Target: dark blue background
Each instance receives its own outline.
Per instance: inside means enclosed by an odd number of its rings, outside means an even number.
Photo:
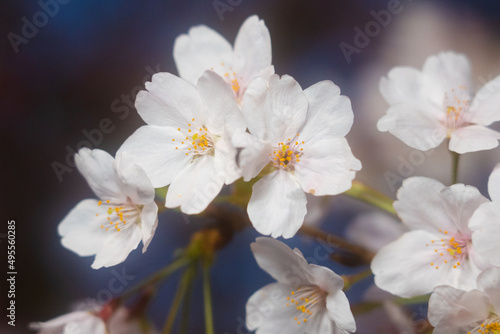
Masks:
[[[147,253],[133,252],[125,263],[114,268],[95,270],[89,268],[93,258],[80,258],[62,247],[56,226],[77,202],[94,196],[78,172],[64,173],[60,183],[51,165],[56,161],[64,164],[68,147],[74,149],[85,137],[82,131],[96,129],[103,118],[110,118],[115,129],[104,136],[97,147],[114,154],[122,142],[143,122],[133,109],[122,119],[127,108],[121,94],[134,95],[150,76],[148,68],[176,73],[172,53],[174,39],[194,25],[205,24],[215,29],[232,42],[241,23],[251,14],[256,14],[265,20],[271,34],[273,49],[273,63],[278,74],[291,74],[305,87],[324,79],[333,80],[356,103],[357,96],[355,74],[364,69],[380,46],[381,38],[375,38],[361,54],[353,56],[352,64],[347,64],[338,43],[352,41],[355,26],[363,26],[371,20],[370,11],[386,8],[387,1],[354,0],[350,1],[244,0],[220,19],[211,0],[156,1],[74,0],[60,6],[58,13],[26,44],[19,45],[19,53],[15,52],[7,37],[10,32],[20,35],[24,16],[30,21],[41,8],[37,1],[5,1],[0,4],[0,26],[3,34],[0,55],[0,108],[2,115],[0,126],[2,220],[15,219],[17,228],[17,322],[16,331],[4,326],[7,320],[1,319],[0,328],[8,332],[24,332],[28,322],[46,320],[67,312],[75,301],[97,296],[100,290],[106,288],[114,269],[137,277],[131,283],[138,282],[169,262],[175,249],[187,244],[190,234],[202,224],[196,218],[188,225],[178,213],[170,212],[160,216],[160,225]],[[241,233],[218,255],[212,276],[216,333],[236,333],[244,314],[245,301],[255,291],[272,280],[258,268],[248,246],[258,235],[254,230],[248,229]],[[499,31],[499,5],[497,1],[432,1],[460,16],[465,13],[480,16],[492,31]],[[151,318],[161,329],[176,286],[176,281],[172,280],[162,290],[150,309]],[[351,200],[342,200],[334,214],[324,222],[327,229],[340,231],[354,214],[352,210],[340,209],[346,203],[357,210],[366,210],[365,206],[355,206]],[[199,282],[193,298],[192,333],[203,332],[202,296]],[[311,256],[316,244],[298,237],[286,242],[291,246],[299,246],[306,256]],[[348,269],[327,261],[322,263],[341,273],[348,273]],[[360,300],[360,289],[349,292],[352,301]],[[4,239],[0,239],[2,256],[6,253]],[[407,7],[418,6],[415,0]],[[112,109],[113,103],[123,111]]]

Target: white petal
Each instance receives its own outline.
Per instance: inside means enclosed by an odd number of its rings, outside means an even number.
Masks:
[[[206,154],[196,159],[187,165],[184,169],[173,181],[168,190],[166,198],[166,207],[173,208],[180,206],[182,212],[189,214],[197,214],[203,211],[220,192],[225,181],[225,171],[217,170],[214,162],[215,158]]]
[[[408,232],[408,228],[405,225],[386,214],[377,212],[373,212],[371,213],[363,214],[356,217],[348,226],[346,232],[346,237],[350,240],[372,251],[377,251],[377,250],[400,237],[403,233]]]
[[[96,254],[105,240],[109,237],[109,233],[102,229],[101,225],[108,224],[107,215],[103,214],[95,215],[105,210],[106,205],[104,204],[99,208],[97,200],[91,199],[87,199],[78,203],[76,207],[71,210],[58,226],[58,234],[63,237],[61,241],[63,246],[71,250],[81,256],[87,256]]]
[[[292,77],[285,75],[280,78],[276,75],[272,75],[269,80],[269,88],[267,88],[263,79],[259,78],[253,81],[248,90],[245,96],[245,102],[243,106],[243,112],[249,131],[260,139],[278,143],[284,141],[288,138],[294,138],[305,122],[308,106],[307,98],[301,87]]]
[[[457,227],[449,216],[447,211],[443,208],[443,199],[440,195],[441,190],[446,187],[436,180],[424,177],[410,177],[404,181],[397,194],[398,201],[394,202],[394,207],[403,223],[412,230],[426,230],[435,233],[440,229],[453,232],[457,231]]]
[[[254,184],[250,200],[247,209],[250,220],[257,231],[262,234],[266,235],[270,235],[275,238],[281,236],[285,238],[292,238],[302,225],[306,211],[306,198],[305,194],[293,176],[289,173],[283,170],[279,170],[267,175]]]
[[[222,170],[225,177],[225,184],[231,184],[242,176],[241,174],[241,170],[237,164],[236,160],[237,150],[232,144],[228,137],[223,137],[218,140],[215,145],[214,160],[215,169],[217,170],[217,173],[221,173]]]
[[[147,249],[155,233],[158,223],[158,208],[155,202],[145,204],[141,211],[141,228],[142,236],[143,248],[142,252],[144,253]]]
[[[379,85],[379,90],[387,102],[392,105],[399,103],[404,103],[421,106],[423,112],[429,112],[428,116],[433,115],[431,111],[436,111],[442,103],[441,100],[434,104],[431,93],[429,92],[437,90],[441,95],[445,93],[444,87],[432,87],[435,89],[429,89],[429,84],[432,84],[422,72],[416,69],[408,67],[395,67],[389,71],[387,78],[381,78]]]
[[[249,299],[246,305],[246,325],[249,330],[253,331],[264,325],[266,323],[271,322],[275,322],[274,313],[280,313],[284,311],[280,309],[286,309],[286,297],[290,294],[292,290],[288,285],[279,283],[272,283],[256,291]],[[262,333],[267,333],[264,331],[259,331]],[[280,311],[276,311],[277,307]],[[293,325],[297,325],[294,321]]]
[[[388,131],[410,147],[425,151],[429,149],[437,147],[443,140],[446,136],[446,128],[441,124],[437,118],[431,118],[425,115],[426,111],[417,105],[405,103],[400,103],[392,106],[388,109],[387,114],[378,121],[377,125],[377,129],[383,132]]]
[[[489,202],[489,200],[480,194],[479,190],[475,187],[461,184],[455,184],[440,191],[440,196],[443,200],[442,202],[447,214],[462,233],[464,235],[470,235],[471,232],[468,226],[469,225],[469,221],[474,212],[481,204]]]
[[[226,128],[232,131],[244,131],[246,127],[244,121],[243,116],[240,111],[231,88],[219,75],[212,71],[206,71],[199,80],[197,88],[204,106],[205,114],[205,125],[211,133],[220,136],[226,132]],[[229,123],[227,127],[225,123]]]
[[[452,333],[463,327],[471,326],[467,329],[472,329],[478,322],[482,322],[488,315],[488,305],[486,296],[478,290],[474,290],[467,292],[456,289],[450,286],[437,286],[429,299],[429,310],[428,317],[431,324],[436,327],[434,332],[441,333]]]
[[[437,55],[428,57],[425,62],[423,68],[423,73],[434,81],[437,82],[442,82],[442,85],[449,89],[455,88],[460,85],[465,86],[470,91],[472,90],[471,83],[471,69],[469,61],[466,56],[452,52],[442,52]],[[440,100],[443,98],[442,94],[440,91],[437,96]]]
[[[304,150],[299,162],[295,164],[295,176],[304,191],[311,193],[318,196],[329,195],[336,195],[345,191],[351,188],[356,171],[361,169],[361,163],[353,155],[345,138],[333,138],[307,142],[301,146]]]
[[[162,187],[171,183],[172,181],[189,162],[192,156],[185,154],[188,152],[181,143],[185,138],[181,132],[176,129],[168,127],[144,126],[134,132],[123,144],[118,151],[117,155],[125,151],[133,155],[136,163],[143,168],[154,187]]]
[[[440,255],[434,251],[433,247],[425,246],[438,238],[438,236],[425,231],[416,230],[406,233],[398,239],[380,250],[372,260],[371,268],[375,276],[375,282],[378,287],[391,293],[405,298],[430,293],[435,286],[445,284],[468,290],[476,287],[476,280],[479,270],[470,261],[466,261],[456,268],[452,268],[452,263],[440,263]]]
[[[309,275],[302,269],[308,266],[307,261],[299,254],[295,252],[282,242],[268,237],[258,237],[255,242],[251,244],[251,249],[259,266],[280,283],[286,284],[291,287],[291,290],[287,292],[287,295],[294,289],[303,285],[309,285]]]
[[[301,139],[307,141],[315,136],[320,137],[332,136],[337,137],[344,137],[350,131],[353,121],[353,112],[349,98],[340,94],[340,88],[330,81],[321,81],[308,88],[304,91],[307,97],[309,104],[306,123],[300,134]]]
[[[139,114],[148,125],[165,126],[186,128],[193,118],[203,121],[202,104],[195,86],[187,81],[169,73],[157,73],[152,77],[152,81],[146,83],[147,91],[142,91],[137,94],[135,106]]]
[[[116,157],[115,164],[118,176],[123,186],[125,194],[131,199],[134,204],[146,204],[154,201],[155,193],[154,188],[144,170],[140,166],[135,163],[135,159],[127,152],[121,151],[121,154]]]
[[[338,291],[334,294],[329,294],[326,299],[326,306],[330,317],[334,322],[339,329],[352,333],[356,331],[356,324],[352,313],[350,307],[348,299],[343,291]]]
[[[498,241],[500,238],[500,203],[496,202],[489,203],[486,203],[480,206],[475,212],[470,220],[470,224],[469,225],[470,229],[474,231],[472,235],[472,242],[477,253],[495,266],[500,266],[500,250],[498,246]]]
[[[201,76],[206,70],[220,66],[221,62],[226,62],[232,58],[232,48],[229,42],[223,37],[212,29],[202,25],[200,26],[192,27],[187,35],[185,34],[178,36],[174,43],[174,49],[173,53],[175,62],[180,76],[192,83],[195,84]]]
[[[66,325],[64,329],[63,334],[87,333],[103,334],[107,334],[108,332],[105,324],[103,320],[97,317],[90,317],[86,319],[77,323],[70,323]]]
[[[123,188],[114,168],[114,158],[106,152],[98,149],[91,150],[87,148],[83,148],[75,156],[75,162],[79,171],[84,177],[96,195],[101,199],[110,200],[115,203],[125,202],[126,196],[123,192]]]
[[[92,314],[86,311],[77,311],[66,314],[60,316],[45,322],[30,323],[29,328],[35,330],[50,330],[56,330],[56,329],[60,330],[68,323],[77,323],[85,320],[89,318],[95,318],[96,320],[100,320],[99,318],[92,316]]]
[[[484,85],[475,96],[469,109],[470,117],[469,122],[485,126],[489,125],[492,123],[500,120],[500,76],[498,76]]]
[[[494,267],[495,268],[490,268],[482,272],[478,277],[478,288],[486,295],[488,299],[490,304],[494,307],[494,311],[497,315],[500,310],[500,268]]]
[[[492,201],[500,201],[500,164],[497,164],[490,175],[488,182],[488,192]]]
[[[455,130],[450,137],[449,149],[460,154],[491,149],[498,146],[498,141],[500,138],[500,133],[480,125],[470,125]]]
[[[242,131],[234,134],[232,141],[233,145],[241,149],[237,156],[238,158],[237,164],[240,166],[242,175],[244,180],[248,181],[258,175],[261,170],[270,162],[269,153],[272,152],[272,146],[267,142],[265,142],[250,134]]]
[[[337,292],[342,290],[344,286],[344,280],[338,275],[330,269],[326,267],[320,266],[313,264],[309,264],[306,269],[310,277],[311,283],[317,286],[329,294],[334,294]]]
[[[136,223],[127,222],[134,225],[122,229],[121,231],[112,230],[108,231],[110,235],[102,245],[101,249],[98,252],[92,265],[92,268],[97,269],[104,267],[108,267],[116,265],[124,261],[128,256],[130,252],[137,248],[142,236],[140,228]]]
[[[272,63],[271,42],[269,32],[263,20],[259,20],[258,16],[254,15],[246,19],[242,25],[236,37],[234,46],[235,60],[234,68],[238,76],[242,78],[241,86],[245,87],[264,69],[269,67]]]

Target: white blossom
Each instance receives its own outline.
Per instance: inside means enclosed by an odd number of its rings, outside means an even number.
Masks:
[[[239,162],[245,182],[256,176],[264,167],[269,166],[272,172],[255,183],[247,211],[254,226],[260,233],[276,237],[281,236],[288,238],[292,237],[302,225],[306,211],[306,192],[318,196],[339,194],[350,188],[356,171],[361,168],[361,163],[353,155],[345,137],[351,128],[353,117],[350,101],[347,97],[340,95],[340,89],[330,81],[322,81],[303,91],[299,84],[291,77],[272,75],[268,83],[262,78],[255,79],[247,91],[246,100],[242,110],[250,134],[242,132],[235,134],[233,142],[242,149],[239,155]]]
[[[394,207],[402,221],[410,230],[395,241],[381,248],[372,261],[371,268],[375,276],[375,282],[378,287],[398,296],[409,297],[430,293],[435,286],[442,285],[449,285],[459,289],[470,290],[476,288],[476,279],[479,273],[489,267],[489,263],[479,256],[471,239],[472,232],[469,227],[470,218],[476,209],[482,204],[488,202],[475,187],[458,184],[447,187],[435,180],[423,177],[413,177],[405,180],[397,195],[398,200],[394,203]]]
[[[233,47],[226,39],[213,30],[203,25],[192,27],[187,34],[177,37],[174,46],[174,59],[181,77],[195,84],[206,70],[212,70],[221,76],[231,86],[237,101],[241,104],[246,90],[251,81],[258,76],[267,78],[275,72],[272,65],[271,42],[269,32],[264,22],[254,15],[246,19],[238,33]]]
[[[96,255],[95,259],[92,265],[94,269],[116,265],[124,261],[132,250],[136,249],[142,239],[144,253],[152,239],[158,223],[157,216],[158,209],[154,199],[154,188],[144,172],[138,165],[134,163],[132,157],[126,152],[117,156],[116,160],[106,152],[96,149],[82,148],[75,157],[77,167],[99,199],[86,199],[81,201],[63,220],[59,225],[58,231],[62,238],[61,242],[67,248],[81,256]]]
[[[230,140],[232,132],[245,129],[244,120],[234,99],[232,91],[219,76],[209,70],[199,79],[197,87],[182,79],[168,73],[158,73],[154,75],[151,82],[146,83],[146,91],[142,91],[137,95],[136,106],[139,114],[148,125],[141,127],[127,139],[118,152],[127,151],[134,155],[137,164],[143,168],[155,187],[169,186],[166,198],[166,207],[171,208],[180,207],[183,212],[189,214],[197,214],[204,210],[213,199],[218,195],[224,184],[230,184],[240,177],[235,161],[236,150],[231,144]]]
[[[492,123],[500,120],[500,76],[483,86],[474,98],[474,89],[471,77],[470,63],[464,55],[451,52],[443,52],[435,56],[428,57],[425,62],[422,71],[408,67],[396,67],[390,71],[387,78],[382,78],[380,82],[380,90],[385,99],[390,105],[386,115],[379,120],[377,126],[380,131],[388,131],[408,145],[419,150],[426,150],[436,147],[446,138],[450,138],[449,149],[458,153],[463,153],[491,149],[498,146],[499,133],[486,127]]]
[[[308,263],[298,249],[293,250],[281,242],[271,238],[261,237],[251,244],[252,251],[259,266],[273,277],[278,282],[267,285],[253,294],[248,301],[246,307],[246,325],[249,330],[256,330],[256,334],[295,333],[299,334],[346,333],[353,333],[357,329],[347,298],[342,290],[344,284],[343,279],[328,268]]]

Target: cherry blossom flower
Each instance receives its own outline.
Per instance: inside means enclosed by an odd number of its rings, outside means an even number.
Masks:
[[[489,178],[488,187],[488,191],[492,201],[481,205],[475,212],[470,221],[470,227],[473,232],[472,236],[472,240],[478,253],[490,262],[494,266],[500,267],[500,251],[497,244],[500,239],[500,163],[494,169]]]
[[[272,172],[255,183],[247,211],[254,226],[260,233],[274,237],[282,236],[286,238],[292,237],[302,225],[306,211],[306,199],[305,192],[318,196],[339,194],[350,188],[356,171],[361,168],[361,163],[353,155],[345,137],[351,128],[353,117],[350,101],[347,97],[340,95],[340,89],[330,81],[322,81],[303,91],[299,84],[291,77],[272,75],[269,80],[269,87],[265,80],[260,78],[255,79],[248,89],[245,103],[242,109],[250,134],[241,132],[234,135],[233,142],[242,149],[239,155],[239,163],[245,182],[254,177],[267,165]]]
[[[429,302],[428,318],[430,323],[435,327],[433,334],[457,334],[461,333],[476,334],[496,333],[500,332],[500,268],[490,268],[479,275],[477,281],[478,288],[470,291],[466,291],[445,285],[436,287],[431,296]]]
[[[353,333],[356,329],[355,321],[350,309],[348,300],[342,289],[344,284],[343,279],[328,268],[308,263],[298,249],[292,250],[283,243],[271,238],[261,237],[251,244],[252,251],[259,266],[273,277],[278,282],[267,285],[253,294],[248,301],[246,307],[246,325],[249,330],[257,330],[255,334],[294,333],[306,333],[311,334],[318,333]]]
[[[104,334],[108,333],[105,322],[95,312],[89,311],[76,311],[58,317],[45,322],[34,323],[30,324],[30,328],[34,330],[39,330],[39,334],[81,334],[85,333]]]
[[[143,170],[133,162],[127,152],[117,156],[116,160],[110,155],[102,150],[83,148],[74,156],[77,167],[99,199],[86,199],[81,201],[63,220],[59,225],[58,230],[62,238],[62,245],[81,256],[97,255],[91,267],[95,269],[116,265],[124,261],[132,250],[136,249],[142,239],[144,253],[147,249],[157,227],[157,206],[154,200],[154,188]]]
[[[236,99],[241,104],[245,91],[252,80],[259,76],[267,78],[274,73],[274,68],[271,64],[272,60],[270,35],[265,23],[255,15],[246,19],[238,32],[233,48],[227,40],[215,31],[203,25],[192,27],[187,34],[177,37],[174,46],[174,59],[181,77],[195,84],[206,70],[216,71],[232,88]]]
[[[491,149],[498,146],[499,133],[486,127],[492,123],[500,120],[500,76],[483,86],[474,98],[470,64],[464,55],[451,52],[444,52],[427,58],[422,71],[408,67],[396,67],[390,71],[387,78],[382,78],[380,82],[380,90],[385,99],[390,105],[386,115],[379,120],[377,126],[380,131],[388,131],[411,147],[421,150],[426,150],[436,147],[446,138],[450,138],[449,149],[458,153],[463,153]]]
[[[156,334],[159,332],[151,326],[140,319],[131,317],[130,312],[127,308],[123,307],[114,310],[108,304],[101,307],[95,303],[91,306],[84,310],[78,310],[58,317],[45,322],[30,323],[31,330],[38,330],[40,334],[112,334]]]
[[[449,285],[459,289],[468,290],[476,288],[476,279],[479,273],[489,267],[489,263],[479,256],[471,239],[472,232],[469,227],[469,220],[476,209],[482,204],[488,202],[475,187],[458,184],[447,187],[435,180],[423,177],[413,177],[405,180],[397,195],[398,200],[394,203],[394,207],[402,221],[410,230],[395,241],[385,246],[377,253],[372,262],[371,268],[375,276],[375,282],[378,287],[398,296],[409,297],[430,293],[435,286],[442,285]]]
[[[245,127],[243,118],[235,101],[230,87],[215,72],[207,71],[199,80],[197,88],[185,80],[168,73],[158,73],[154,75],[151,82],[146,83],[146,91],[139,92],[136,99],[136,107],[140,115],[148,125],[141,127],[127,139],[118,152],[127,151],[133,155],[137,164],[142,167],[156,188],[169,185],[165,205],[169,208],[180,207],[183,213],[196,214],[204,210],[218,194],[225,183],[230,184],[240,177],[235,161],[236,149],[231,145],[230,138],[233,131],[243,131]]]

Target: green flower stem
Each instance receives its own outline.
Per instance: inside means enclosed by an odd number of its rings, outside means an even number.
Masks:
[[[188,286],[186,291],[185,296],[182,307],[181,313],[180,326],[179,333],[182,334],[187,334],[188,332],[189,320],[189,313],[191,301],[191,298],[193,290],[193,284],[194,280],[193,278]],[[198,273],[197,269],[197,265],[195,265],[196,272],[195,273],[195,277]]]
[[[452,185],[457,183],[458,177],[458,170],[460,154],[456,153],[457,152],[450,151],[450,152],[452,156],[452,179],[451,183]]]
[[[181,257],[164,268],[146,279],[140,283],[124,293],[123,295],[118,298],[121,300],[127,299],[136,293],[144,289],[149,286],[153,285],[160,281],[167,279],[171,274],[183,267],[189,264],[191,261],[190,259],[185,257]]]
[[[393,200],[381,193],[357,181],[354,181],[351,188],[347,191],[344,194],[352,197],[372,205],[376,207],[392,214],[396,215],[396,212],[393,207]]]
[[[354,284],[362,280],[371,276],[372,276],[372,272],[370,268],[359,273],[351,275],[343,275],[342,277],[344,280],[344,286],[343,290],[346,291],[350,289]]]
[[[172,332],[173,326],[177,313],[182,302],[187,292],[190,288],[196,275],[197,267],[197,263],[193,261],[190,266],[186,269],[181,278],[178,289],[174,297],[164,328],[163,333],[165,334],[169,334]]]
[[[396,298],[394,301],[396,304],[401,305],[423,304],[424,304],[428,303],[430,296],[430,294],[426,294],[426,295],[417,296],[412,298]]]
[[[203,264],[203,282],[204,298],[205,320],[206,330],[206,334],[214,334],[213,318],[212,303],[211,299],[210,282],[210,275],[209,277],[210,269],[210,264],[207,260]]]

